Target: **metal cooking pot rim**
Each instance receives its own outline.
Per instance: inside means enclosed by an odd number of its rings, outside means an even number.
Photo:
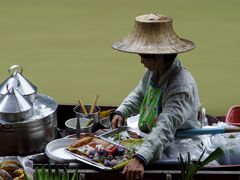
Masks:
[[[51,119],[56,117],[52,117],[55,116],[58,105],[56,101],[52,98],[46,95],[42,94],[38,94],[37,100],[33,103],[33,115],[27,119],[23,121],[19,121],[13,122],[6,121],[2,119],[0,119],[0,125],[2,122],[2,127],[5,129],[4,127],[10,124],[14,124],[14,128],[15,127],[18,129],[23,129],[27,127],[27,126],[36,127],[41,126],[45,124],[48,124]],[[45,109],[38,106],[47,106],[45,107],[49,109]],[[1,129],[1,124],[0,127]],[[43,115],[40,115],[41,114]]]

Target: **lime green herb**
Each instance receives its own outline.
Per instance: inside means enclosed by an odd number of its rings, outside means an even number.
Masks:
[[[41,168],[36,167],[35,169],[34,176],[34,180],[56,180],[60,179],[65,180],[78,180],[78,171],[77,168],[70,179],[70,174],[65,166],[64,169],[62,173],[61,173],[57,167],[52,171],[53,170],[49,167],[48,166],[47,170],[43,164]]]
[[[123,139],[123,136],[119,133],[115,133],[113,136],[113,140],[115,141],[119,141]]]
[[[85,128],[89,126],[93,123],[93,119],[91,119],[87,121],[83,127],[84,128]]]
[[[222,149],[218,147],[215,151],[210,154],[205,160],[201,161],[202,158],[205,152],[205,149],[202,153],[200,157],[197,162],[191,161],[190,153],[188,151],[187,155],[187,159],[188,160],[184,161],[180,153],[178,160],[181,172],[181,180],[193,180],[193,176],[197,173],[197,171],[205,165],[206,165],[212,161],[218,158],[223,155],[224,155],[224,153]]]
[[[122,145],[130,149],[135,147],[136,146],[140,146],[144,141],[144,139],[124,139],[126,140],[122,140],[121,143]]]

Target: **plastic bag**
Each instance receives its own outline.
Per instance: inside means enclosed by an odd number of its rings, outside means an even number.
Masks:
[[[201,142],[198,138],[192,139],[194,138],[190,138],[186,139],[176,139],[173,141],[171,143],[164,151],[161,160],[163,157],[169,160],[177,160],[177,159],[179,156],[180,153],[184,159],[185,158],[187,157],[187,153],[189,152],[191,156],[191,160],[198,160],[203,151],[203,145],[202,147]]]
[[[240,155],[239,157],[240,151],[240,144],[239,146],[240,138],[240,134],[238,133],[228,133],[224,134],[218,134],[211,137],[212,147],[215,148],[220,147],[224,152],[224,156],[223,156],[218,160],[220,164],[228,165],[239,164],[240,164]]]
[[[5,169],[10,176],[12,176],[12,178],[21,176],[22,174],[23,173],[19,170],[22,169],[24,170],[24,175],[27,175],[30,180],[34,179],[33,178],[34,169],[33,168],[33,162],[26,157],[16,156],[2,156],[1,158],[0,156],[0,161],[1,169]],[[8,168],[8,166],[11,166],[11,168]]]

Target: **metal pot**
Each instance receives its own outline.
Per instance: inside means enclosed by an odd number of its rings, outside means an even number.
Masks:
[[[3,95],[7,93],[7,86],[10,88],[14,88],[18,90],[22,95],[26,97],[32,102],[34,102],[37,97],[37,87],[34,85],[22,75],[23,71],[23,70],[22,66],[18,65],[12,65],[9,69],[8,71],[10,75],[10,77],[5,80],[0,86],[0,95]]]
[[[0,120],[0,132],[1,142],[0,155],[27,155],[35,153],[44,152],[45,147],[48,143],[57,137],[57,120],[56,111],[58,104],[50,97],[42,94],[38,94],[37,100],[33,103],[33,116],[26,120],[17,122],[7,122],[3,120]]]

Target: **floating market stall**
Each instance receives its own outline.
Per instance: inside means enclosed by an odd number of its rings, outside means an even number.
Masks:
[[[96,179],[96,177],[102,179],[123,179],[120,166],[127,162],[140,144],[147,135],[133,127],[127,126],[114,130],[108,129],[109,123],[109,113],[117,108],[113,106],[97,106],[95,100],[93,105],[84,106],[81,101],[76,105],[57,104],[54,99],[46,95],[38,93],[36,87],[32,84],[23,76],[21,67],[14,66],[9,69],[11,76],[0,85],[0,136],[1,140],[0,153],[0,176],[10,178],[23,178],[27,175],[33,178],[36,169],[40,167],[44,167],[48,169],[56,169],[56,167],[62,171],[66,168],[68,173],[73,174],[77,168],[81,179]],[[177,158],[179,154],[184,156],[190,151],[192,160],[197,160],[204,149],[210,152],[217,147],[221,147],[225,152],[224,156],[206,165],[197,172],[193,179],[217,179],[219,180],[228,178],[232,180],[240,178],[240,160],[238,143],[240,139],[240,134],[233,131],[239,131],[239,128],[233,128],[226,124],[224,116],[213,116],[207,115],[206,117],[208,126],[193,131],[177,132],[176,135],[180,137],[174,141],[166,148],[161,159],[153,162],[146,167],[144,177],[146,179],[181,179],[181,173]],[[204,145],[200,148],[192,138],[182,138],[187,135],[199,135],[198,138]],[[83,125],[80,120],[86,120]],[[208,134],[216,134],[214,135],[205,135]],[[228,131],[233,133],[226,133]],[[14,68],[18,69],[13,71]]]

